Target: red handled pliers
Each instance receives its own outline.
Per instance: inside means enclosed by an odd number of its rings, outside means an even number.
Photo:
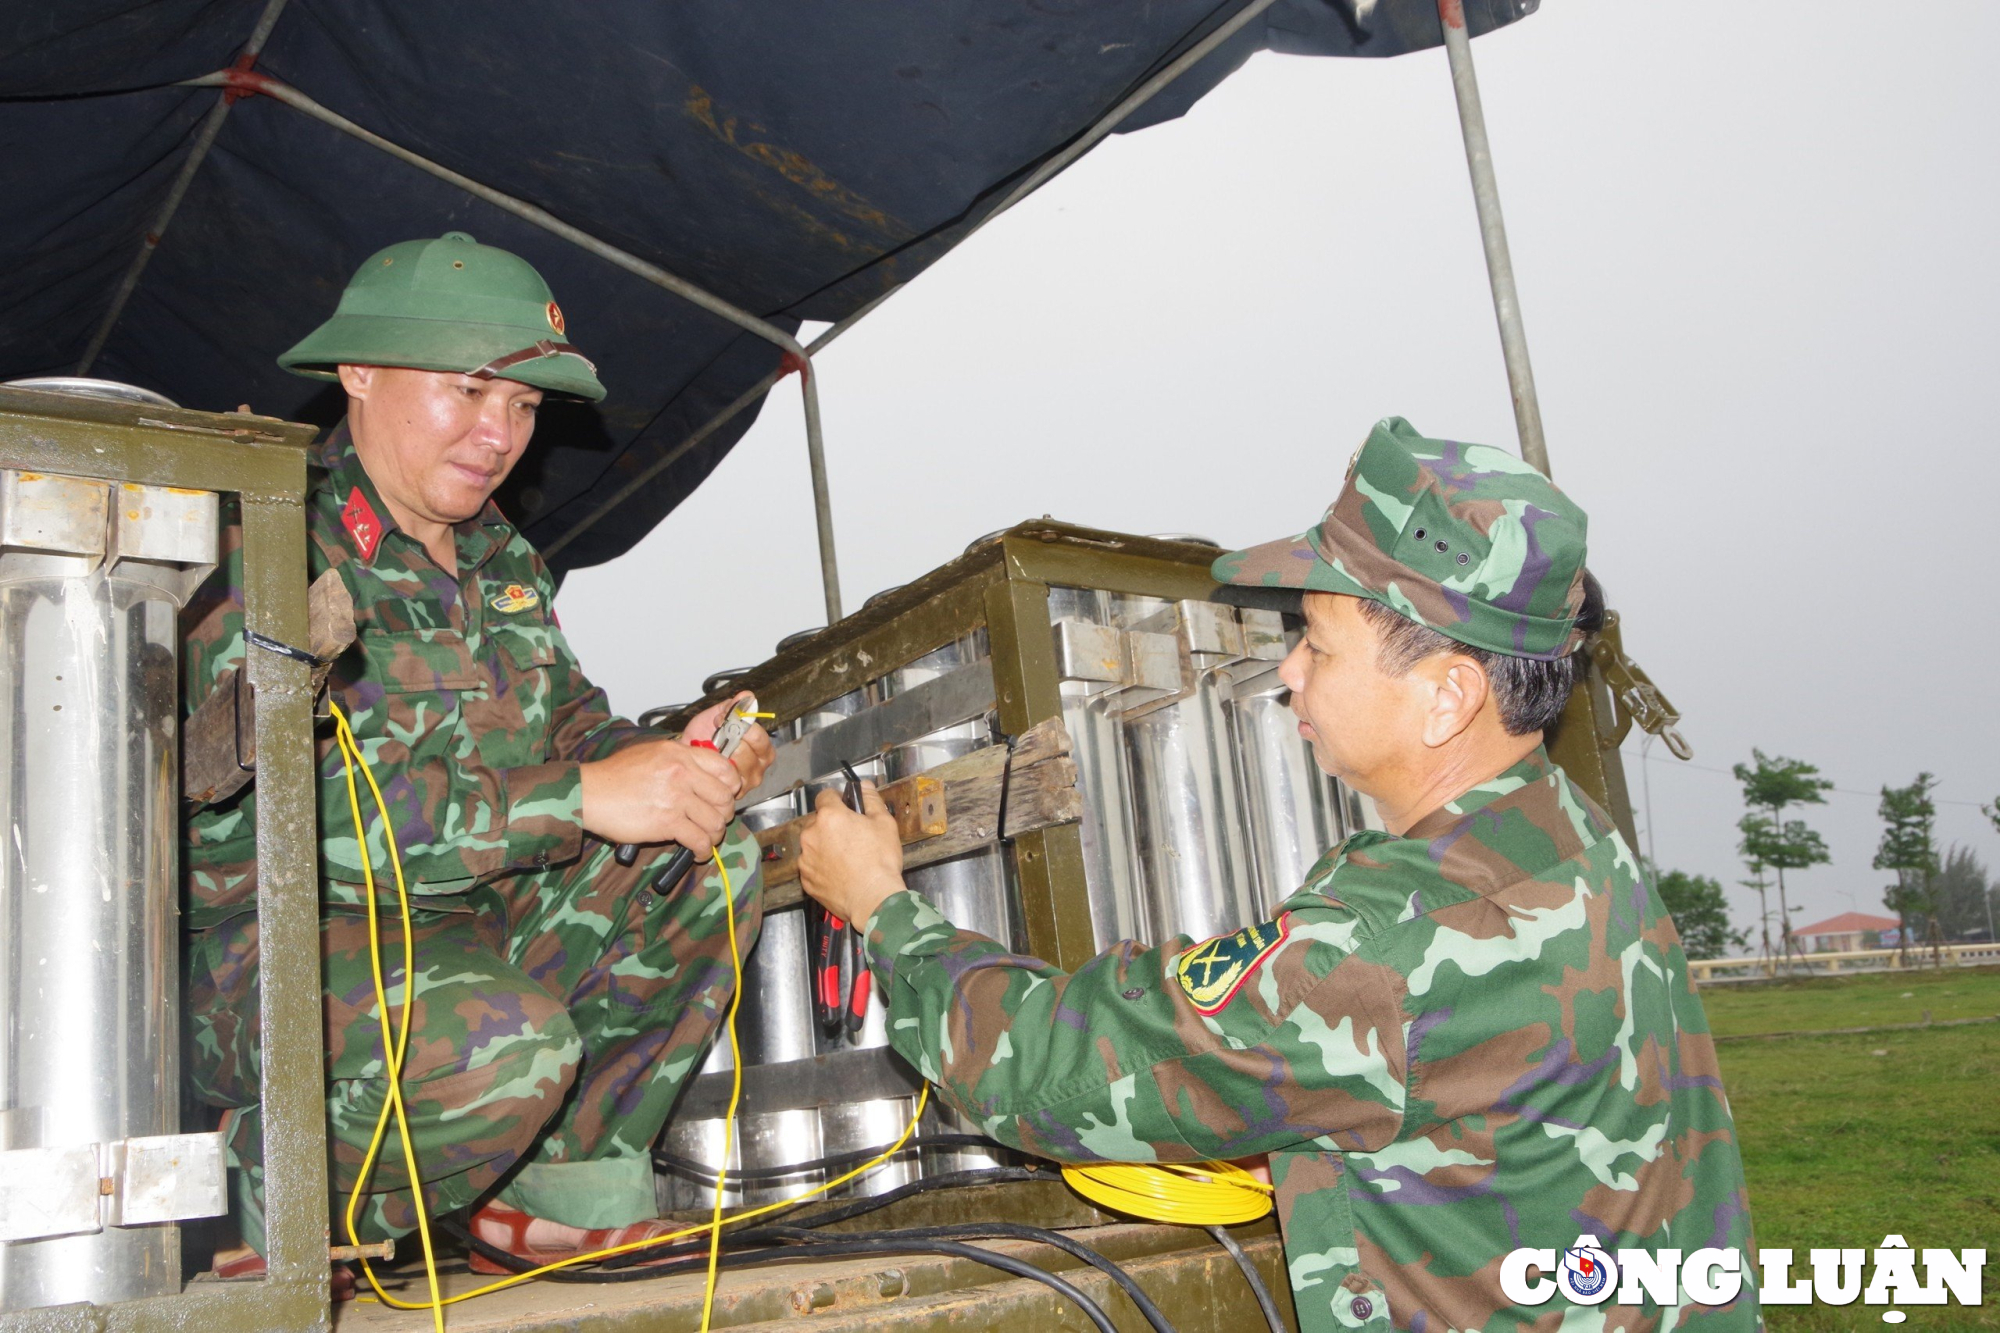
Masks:
[[[827,1038],[855,1043],[865,1023],[872,985],[860,932],[809,899],[806,904],[807,944],[815,1017]],[[840,766],[846,778],[845,803],[857,813],[862,807],[858,776],[844,760]]]

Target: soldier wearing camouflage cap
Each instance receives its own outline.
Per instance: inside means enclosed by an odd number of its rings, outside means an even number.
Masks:
[[[518,255],[454,234],[390,246],[362,264],[331,317],[278,359],[294,372],[340,383],[349,415],[320,446],[308,513],[310,576],[335,568],[354,601],[358,638],[328,679],[384,794],[414,903],[414,1038],[402,1083],[429,1213],[473,1207],[474,1234],[535,1262],[659,1233],[649,1149],[731,998],[730,913],[746,952],[760,923],[756,842],[733,816],[734,797],[758,781],[772,750],[755,727],[732,761],[617,719],[579,666],[552,611],[555,584],[538,555],[490,498],[528,446],[544,394],[596,401],[606,394],[541,276]],[[231,1126],[245,1239],[262,1251],[254,788],[188,818],[190,1078],[205,1101],[239,1109]],[[367,841],[356,836],[341,759],[330,733],[318,745],[328,1107],[336,1217],[354,1184],[386,1092],[362,888],[367,864],[388,894],[388,850],[363,793]],[[228,530],[224,565],[190,604],[185,702],[195,708],[244,656],[240,529]],[[418,1219],[400,1154],[387,1151],[374,1168],[359,1213],[364,1241],[406,1234]],[[708,866],[664,894],[650,891],[671,840],[728,863],[734,902]],[[386,953],[392,995],[400,1001],[400,940],[391,928]],[[647,844],[635,866],[616,865],[615,844]],[[695,721],[685,740],[711,736],[720,708]]]
[[[896,825],[872,793],[859,815],[823,798],[800,859],[803,888],[848,920],[863,921],[893,1044],[958,1108],[1001,1142],[1058,1161],[1184,1161],[1267,1156],[1301,1329],[1511,1330],[1584,1320],[1598,1328],[1728,1330],[1760,1328],[1743,1172],[1712,1043],[1674,926],[1614,823],[1551,761],[1541,741],[1571,692],[1586,608],[1585,514],[1537,472],[1500,449],[1428,439],[1394,417],[1372,430],[1323,521],[1305,533],[1216,559],[1218,581],[1301,591],[1307,630],[1280,670],[1319,766],[1373,799],[1385,829],[1358,831],[1327,852],[1272,919],[1211,940],[1120,945],[1068,975],[958,928],[902,883]],[[1745,1266],[1743,1293],[1717,1308],[1612,1294],[1598,1307],[1518,1304],[1503,1290],[1502,1265],[1516,1248],[1565,1250],[1588,1234],[1605,1250],[1734,1249]]]

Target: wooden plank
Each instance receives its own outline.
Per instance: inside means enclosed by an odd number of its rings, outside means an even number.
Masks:
[[[212,803],[228,799],[253,779],[256,760],[256,736],[250,720],[254,690],[233,667],[220,677],[208,696],[184,725],[182,741],[182,787],[185,800],[198,803]],[[356,635],[352,597],[335,569],[327,569],[308,589],[310,651],[323,662],[311,671],[312,689],[316,697],[334,660],[354,642]]]
[[[1023,733],[1014,748],[1011,766],[1005,746],[989,746],[882,789],[884,800],[897,815],[907,871],[995,843],[1004,768],[1007,772],[1006,835],[1012,837],[1080,820],[1082,811],[1070,741],[1060,718],[1052,718]],[[760,831],[766,911],[780,910],[802,901],[797,886],[799,836],[816,818],[809,815]]]

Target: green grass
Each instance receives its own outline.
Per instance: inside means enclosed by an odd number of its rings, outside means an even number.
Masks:
[[[1812,1247],[1876,1247],[1886,1234],[1899,1233],[1912,1247],[1989,1248],[1983,1308],[1910,1307],[1906,1324],[1882,1324],[1882,1307],[1774,1307],[1766,1312],[1772,1333],[1861,1329],[2000,1329],[2000,1023],[1931,1029],[1722,1042],[1718,1048],[1743,1151],[1758,1244],[1794,1250],[1794,1277]],[[2000,1013],[2000,967],[1705,988],[1702,998],[1715,1033],[1735,1036],[1920,1022],[1926,1008],[1936,1021]]]
[[[1703,987],[1701,1005],[1708,1010],[1708,1029],[1720,1038],[1760,1032],[1805,1032],[1923,1022],[1925,1009],[1937,1023],[1956,1018],[1988,1018],[2000,1013],[2000,967],[1949,967],[1912,972],[1878,972],[1783,981],[1746,982]]]

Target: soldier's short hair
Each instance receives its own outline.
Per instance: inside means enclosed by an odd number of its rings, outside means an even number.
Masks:
[[[1357,600],[1363,616],[1376,628],[1379,637],[1378,664],[1386,674],[1401,677],[1423,660],[1445,653],[1463,654],[1478,662],[1490,682],[1504,729],[1512,736],[1550,729],[1561,714],[1584,668],[1580,650],[1559,658],[1537,659],[1505,654],[1457,641],[1409,618],[1382,603],[1366,598]],[[1604,606],[1603,592],[1595,577],[1586,570],[1583,575],[1584,593],[1577,624],[1587,635],[1602,626]]]

